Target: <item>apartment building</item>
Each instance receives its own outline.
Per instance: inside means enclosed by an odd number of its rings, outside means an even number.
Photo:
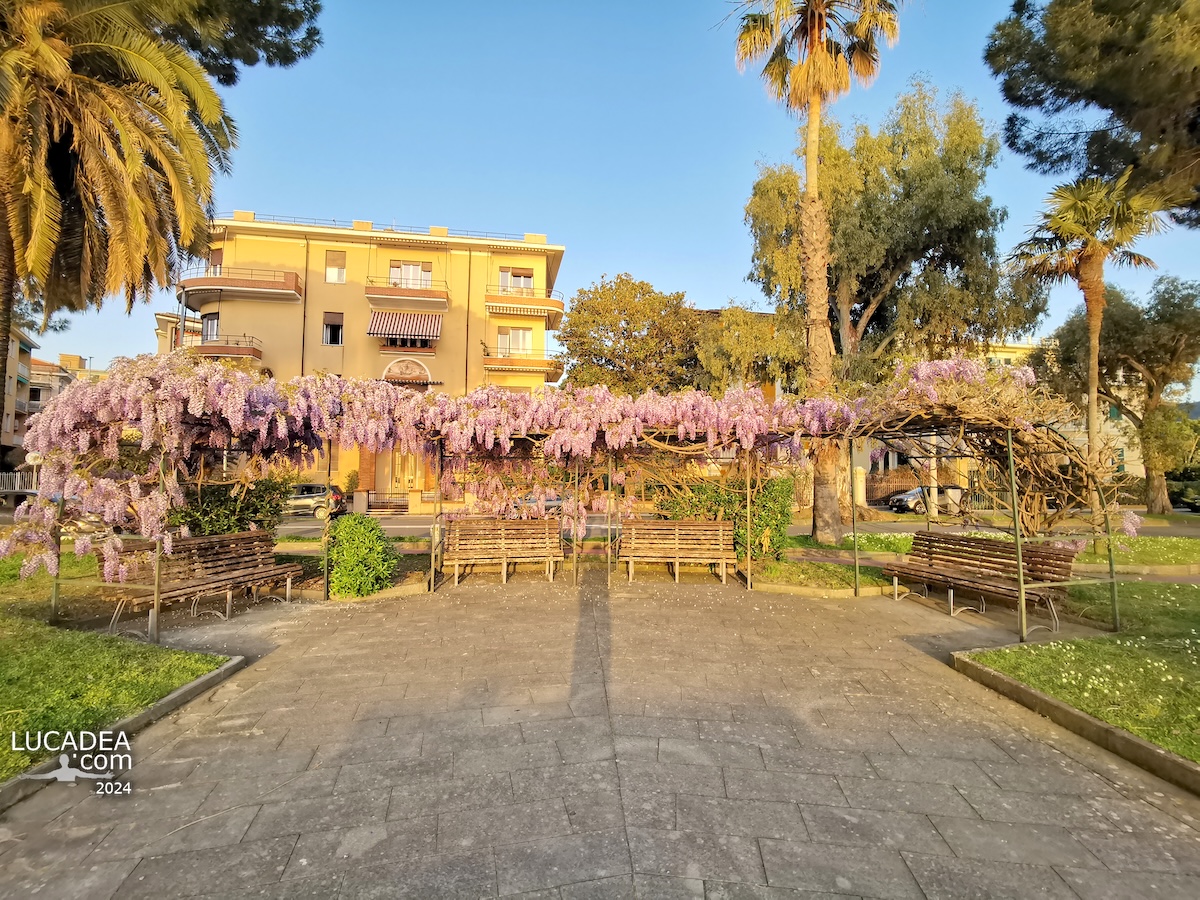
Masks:
[[[44,405],[59,394],[76,379],[75,371],[63,364],[63,358],[69,363],[80,357],[60,354],[60,362],[52,362],[35,358],[31,358],[28,409],[30,414],[40,412]]]
[[[26,421],[29,414],[30,387],[32,352],[40,346],[20,329],[14,326],[10,331],[7,365],[4,386],[5,396],[3,421],[0,425],[0,448],[3,452],[2,464],[11,465],[12,461],[8,457],[12,450],[22,447],[24,438]]]
[[[554,286],[565,250],[540,234],[520,235],[454,231],[444,227],[417,228],[360,221],[342,222],[270,217],[241,210],[215,219],[208,263],[182,275],[177,288],[179,311],[155,316],[159,353],[188,345],[207,357],[240,360],[281,379],[325,371],[348,377],[383,379],[418,389],[460,395],[487,384],[526,394],[558,380],[563,373],[547,339],[559,327],[565,307]],[[357,468],[361,489],[374,491],[374,499],[415,510],[432,502],[433,478],[430,461],[398,455],[334,451],[332,462],[335,482]]]

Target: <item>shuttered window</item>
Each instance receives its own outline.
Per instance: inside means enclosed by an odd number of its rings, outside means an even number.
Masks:
[[[333,346],[341,346],[344,342],[344,330],[343,326],[344,314],[340,312],[325,312],[323,323],[323,344]]]
[[[326,282],[331,283],[344,284],[346,280],[346,251],[338,251],[328,250],[326,253]]]

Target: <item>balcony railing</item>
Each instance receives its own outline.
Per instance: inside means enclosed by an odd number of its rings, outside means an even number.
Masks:
[[[18,362],[17,367],[17,375],[28,380],[30,375],[30,370],[28,365],[24,363]]]
[[[31,414],[37,413],[41,411],[44,405],[44,401],[28,401],[28,412]]]
[[[366,280],[365,294],[370,298],[424,299],[445,301],[449,300],[448,285],[446,281],[410,277],[388,276],[368,276]]]
[[[555,361],[561,364],[558,352],[539,349],[525,349],[484,345],[484,356],[490,359],[537,360]]]
[[[525,287],[506,285],[493,284],[487,286],[486,293],[495,296],[515,297],[554,300],[561,304],[564,298],[560,291],[538,287]]]
[[[15,411],[18,413],[25,413],[29,412],[28,405],[29,407],[28,401],[18,398],[14,400]]]
[[[263,294],[285,294],[298,300],[302,290],[302,280],[297,272],[293,271],[208,265],[195,267],[184,271],[179,278],[177,291],[198,290],[241,290]]]
[[[184,336],[183,345],[197,349],[200,355],[230,357],[249,357],[261,360],[263,343],[255,337],[248,335],[219,334],[203,337],[192,333]]]

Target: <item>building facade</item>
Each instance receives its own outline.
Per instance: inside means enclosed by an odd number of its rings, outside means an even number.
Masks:
[[[155,316],[159,353],[189,345],[206,357],[241,360],[281,380],[324,371],[346,377],[383,379],[418,389],[461,395],[487,384],[527,394],[561,378],[562,368],[547,341],[560,324],[565,306],[554,286],[565,250],[539,234],[509,235],[380,225],[367,221],[339,222],[264,217],[241,211],[215,219],[208,263],[183,274],[177,288],[179,311]],[[373,455],[337,449],[331,456],[334,482],[357,469],[361,489],[415,511],[434,489],[429,461],[390,454]]]
[[[31,411],[29,407],[32,352],[40,346],[19,328],[14,327],[10,330],[8,359],[4,385],[5,397],[3,422],[0,426],[0,444],[3,450],[4,464],[10,465],[14,462],[8,458],[11,452],[23,446],[27,418]]]

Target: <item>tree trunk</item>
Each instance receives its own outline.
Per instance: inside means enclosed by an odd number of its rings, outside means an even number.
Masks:
[[[819,145],[821,98],[815,91],[809,98],[805,156],[805,192],[801,212],[801,244],[806,304],[807,372],[807,393],[811,396],[828,392],[832,388],[834,349],[829,311],[828,268],[830,234],[825,210],[819,194]],[[836,441],[814,451],[814,469],[813,536],[819,543],[836,544],[843,534],[839,505],[838,476],[839,449]]]
[[[1171,513],[1173,509],[1169,496],[1166,477],[1164,472],[1153,470],[1147,467],[1145,473],[1145,498],[1148,514],[1163,515]]]
[[[16,269],[14,249],[9,230],[6,204],[0,201],[0,427],[2,427],[7,413],[7,394],[4,389],[7,382],[7,376],[12,318],[16,288]]]
[[[1094,478],[1100,472],[1100,424],[1098,399],[1100,336],[1106,302],[1103,274],[1103,259],[1098,255],[1085,251],[1079,266],[1079,283],[1085,302],[1089,344],[1087,382],[1087,459]],[[1091,504],[1093,516],[1097,516],[1101,513],[1099,496],[1094,487],[1091,491]]]

